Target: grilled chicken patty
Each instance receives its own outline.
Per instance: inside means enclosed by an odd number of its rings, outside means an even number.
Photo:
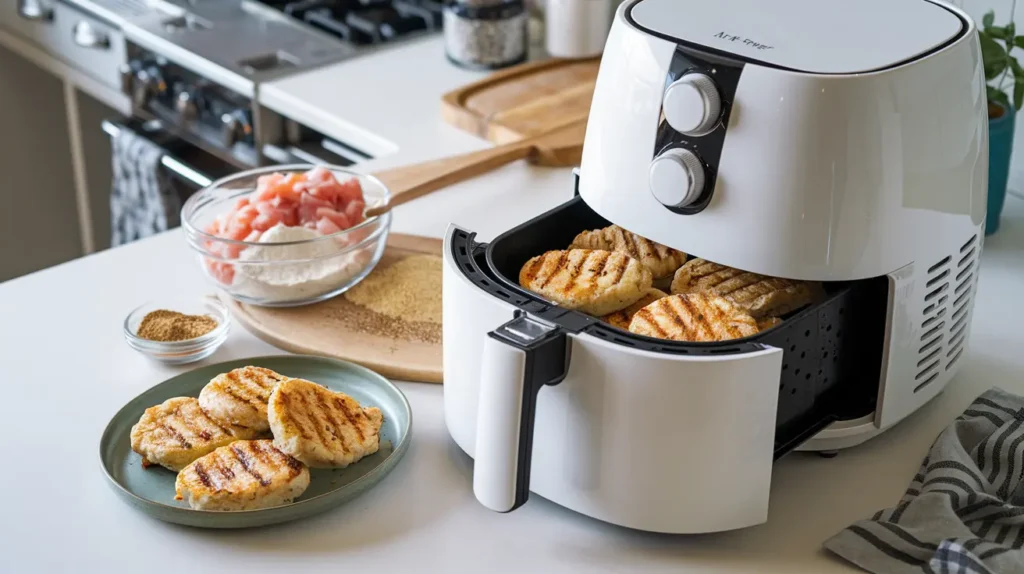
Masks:
[[[743,271],[701,259],[693,259],[679,268],[674,277],[671,287],[672,294],[682,294],[699,292],[722,296],[757,319],[784,315],[812,302],[813,296],[820,287],[809,282],[771,277]]]
[[[269,419],[274,438],[274,445],[279,449],[312,467],[345,467],[377,451],[379,447],[379,433],[383,420],[381,410],[375,407],[364,408],[353,398],[343,393],[333,392],[318,384],[300,379],[290,379],[278,385],[271,395],[269,403]]]
[[[201,391],[199,397],[199,405],[214,418],[226,424],[239,425],[266,433],[269,428],[267,403],[275,385],[288,378],[269,369],[260,367],[246,366],[219,375],[210,381]]]
[[[616,225],[612,225],[601,229],[581,232],[570,245],[570,249],[585,249],[610,251],[624,253],[639,261],[652,273],[654,280],[670,276],[686,261],[687,255],[682,252],[654,242],[634,233],[628,231]]]
[[[653,276],[640,262],[625,254],[601,250],[572,249],[559,251],[551,251],[531,259],[521,268],[519,280],[521,286],[550,300],[565,308],[577,310],[596,316],[602,316],[625,308],[640,299],[651,286]]]
[[[178,475],[175,482],[176,498],[186,500],[191,508],[198,510],[233,511],[250,510],[277,506],[291,502],[305,491],[310,481],[309,469],[300,462],[276,449],[270,440],[236,440],[227,446],[223,446],[189,464]]]
[[[198,400],[192,397],[170,398],[162,404],[147,409],[138,422],[132,428],[130,435],[131,449],[143,457],[143,467],[156,464],[177,472],[195,460],[239,438],[253,438],[259,434],[252,429],[220,423],[201,409]]]
[[[745,337],[756,334],[759,330],[753,318],[722,297],[703,293],[692,293],[664,297],[637,311],[632,320],[629,329],[633,333],[651,337],[681,341],[701,342],[722,341]]]
[[[624,309],[601,317],[601,320],[614,326],[624,330],[628,330],[632,319],[637,311],[655,301],[668,295],[659,289],[651,288],[644,295],[641,299]]]

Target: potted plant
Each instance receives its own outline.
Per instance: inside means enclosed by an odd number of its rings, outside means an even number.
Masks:
[[[1015,47],[1024,48],[1024,36],[1016,36],[1013,19],[1015,0],[1011,8],[1009,23],[1004,26],[994,26],[994,11],[984,15],[979,35],[987,86],[989,126],[989,161],[988,206],[986,221],[986,234],[993,234],[998,228],[1007,189],[1010,161],[1012,153],[1016,114],[1024,103],[1024,69],[1012,54]]]

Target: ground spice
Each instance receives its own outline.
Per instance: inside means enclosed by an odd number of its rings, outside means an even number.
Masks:
[[[197,338],[210,332],[218,326],[217,321],[209,316],[201,315],[187,315],[179,312],[167,310],[158,310],[147,313],[142,320],[136,334],[141,338],[156,341],[165,342],[182,341]]]
[[[442,324],[442,275],[441,258],[433,255],[415,255],[403,259],[382,269],[377,270],[351,289],[345,293],[345,297],[351,302],[392,319],[413,323],[426,323],[436,325]]]

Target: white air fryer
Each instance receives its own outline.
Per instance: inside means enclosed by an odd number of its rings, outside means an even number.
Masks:
[[[924,0],[721,0],[626,0],[616,14],[600,68],[574,196],[568,202],[483,244],[467,230],[452,226],[446,237],[444,283],[445,417],[451,436],[475,460],[474,491],[481,504],[498,512],[512,511],[526,501],[529,491],[586,515],[626,527],[669,533],[711,532],[750,526],[766,521],[773,461],[793,449],[832,451],[858,444],[889,428],[937,395],[956,374],[966,348],[983,234],[987,181],[987,113],[982,62],[975,26],[966,14],[950,5]],[[567,247],[577,233],[613,223],[691,255],[741,269],[775,276],[825,282],[826,300],[785,317],[782,325],[741,340],[713,343],[672,342],[633,335],[578,312],[563,309],[517,286],[518,270],[531,256]]]

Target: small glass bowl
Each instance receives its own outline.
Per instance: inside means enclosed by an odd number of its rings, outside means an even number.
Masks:
[[[156,302],[149,302],[134,309],[125,319],[123,328],[124,336],[128,345],[145,356],[164,364],[177,365],[196,362],[211,356],[226,339],[230,330],[230,315],[226,307],[213,297],[199,299],[163,300]],[[168,342],[155,341],[139,337],[136,333],[143,319],[148,313],[161,309],[175,311],[191,315],[208,315],[217,321],[218,325],[209,333],[189,340]]]
[[[199,263],[209,282],[238,302],[268,307],[291,307],[311,304],[339,295],[366,277],[378,263],[385,250],[392,217],[390,212],[370,218],[348,229],[310,239],[283,243],[267,243],[221,238],[206,231],[217,217],[230,211],[239,199],[248,198],[257,187],[260,177],[274,173],[287,175],[307,172],[317,166],[310,164],[268,166],[244,171],[218,180],[191,196],[183,206],[181,220],[189,246],[198,254]],[[340,183],[354,178],[359,182],[367,208],[388,204],[390,196],[388,188],[377,178],[341,167],[324,166]]]

